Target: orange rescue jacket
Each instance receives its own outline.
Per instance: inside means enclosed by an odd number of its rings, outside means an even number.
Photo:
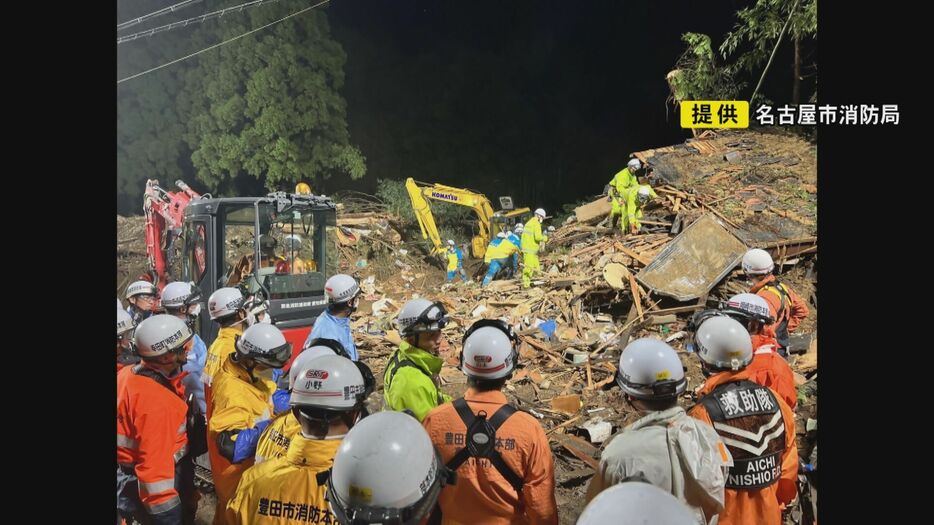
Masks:
[[[443,489],[439,498],[444,524],[517,524],[521,523],[558,524],[555,494],[554,462],[548,440],[536,419],[525,412],[517,411],[502,424],[496,434],[496,447],[506,463],[523,481],[521,497],[496,468],[485,459],[469,458],[457,470],[457,484]],[[458,450],[464,448],[467,429],[452,403],[448,402],[431,410],[422,423],[445,463],[449,462]],[[463,397],[475,415],[482,409],[490,417],[508,401],[501,391],[478,392],[470,387]]]

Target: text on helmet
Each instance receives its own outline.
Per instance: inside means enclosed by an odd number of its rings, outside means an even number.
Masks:
[[[309,379],[327,379],[329,374],[326,370],[320,370],[310,369],[305,372],[304,378]]]
[[[172,347],[176,343],[184,337],[183,333],[180,329],[173,334],[165,339],[161,341],[154,343],[151,347],[150,351],[154,353],[160,352],[165,349],[166,350]]]

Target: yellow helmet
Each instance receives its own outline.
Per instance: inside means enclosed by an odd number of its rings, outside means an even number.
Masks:
[[[296,185],[295,189],[295,193],[302,194],[311,194],[312,192],[310,187],[306,182],[301,182]]]

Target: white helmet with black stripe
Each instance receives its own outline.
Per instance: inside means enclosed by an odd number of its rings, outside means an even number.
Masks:
[[[136,329],[134,339],[137,354],[144,359],[155,358],[171,352],[179,353],[183,351],[186,343],[191,340],[194,334],[191,328],[182,320],[174,316],[165,314],[158,314],[143,320]]]
[[[683,366],[674,349],[661,340],[650,338],[640,338],[628,344],[621,354],[616,380],[622,391],[634,398],[644,400],[654,400],[673,399],[685,391],[687,384]]]
[[[235,337],[235,347],[238,353],[243,357],[251,358],[257,362],[272,368],[281,368],[286,364],[291,356],[291,345],[278,328],[271,324],[257,323],[246,329],[242,335]]]
[[[699,357],[708,366],[717,371],[728,370],[735,371],[745,368],[753,359],[751,338],[746,328],[736,320],[724,315],[717,315],[708,318],[701,322],[694,336],[694,345]]]
[[[328,482],[328,500],[330,508],[341,524],[384,524],[415,525],[426,517],[435,505],[442,488],[450,478],[427,433],[417,419],[403,412],[383,411],[367,417],[356,423],[343,440],[334,458],[332,472]]]
[[[239,289],[231,287],[222,287],[210,295],[208,302],[208,309],[211,320],[215,320],[229,316],[238,313],[244,305],[245,299]]]

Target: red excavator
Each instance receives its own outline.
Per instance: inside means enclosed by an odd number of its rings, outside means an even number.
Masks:
[[[269,301],[268,313],[293,347],[293,356],[299,352],[316,318],[326,307],[325,282],[337,269],[336,205],[329,197],[312,194],[307,184],[299,183],[295,193],[275,192],[263,197],[214,198],[209,194],[200,194],[181,181],[175,182],[181,191],[167,191],[160,187],[158,180],[147,180],[144,200],[149,275],[145,277],[160,289],[173,280],[192,281],[202,292],[202,308],[195,330],[209,346],[218,332],[217,324],[210,320],[206,303],[210,295],[221,286],[239,286],[246,294],[260,295]]]

